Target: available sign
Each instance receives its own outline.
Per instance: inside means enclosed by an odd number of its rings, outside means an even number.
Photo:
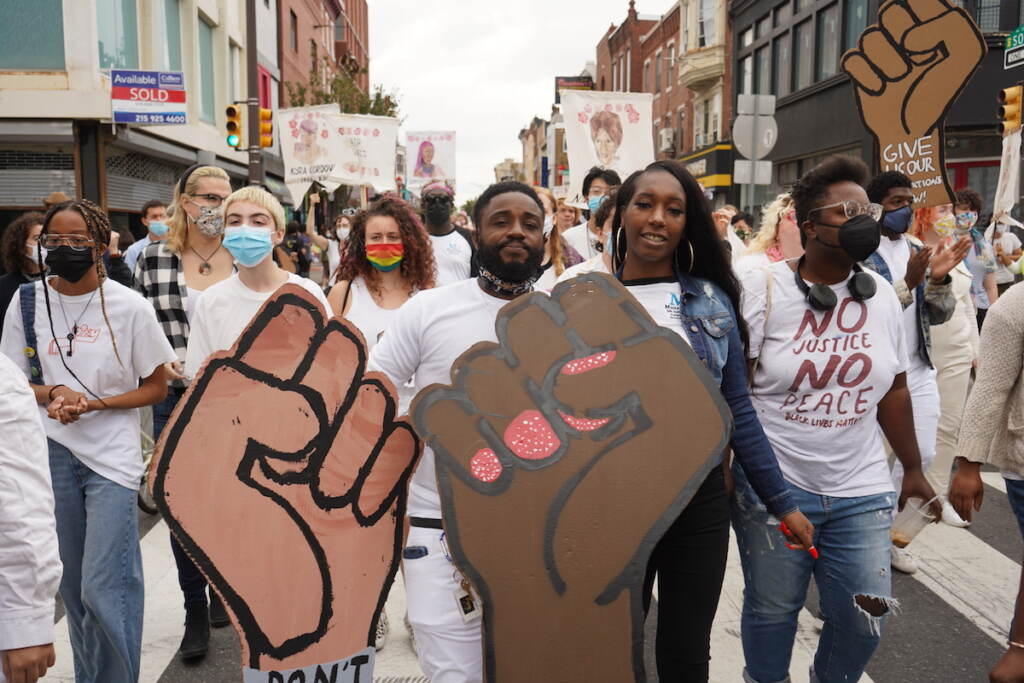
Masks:
[[[1004,69],[1009,69],[1018,66],[1024,65],[1024,26],[1020,26],[1007,36],[1005,43],[1004,60]]]
[[[124,70],[111,70],[111,90],[112,118],[115,123],[151,124],[187,124],[186,92],[183,73],[179,72]]]

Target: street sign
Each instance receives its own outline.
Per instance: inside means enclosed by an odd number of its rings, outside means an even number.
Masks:
[[[776,97],[773,95],[761,95],[739,94],[737,100],[737,115],[750,115],[773,116],[775,112],[775,107]]]
[[[187,100],[183,72],[125,70],[114,69],[110,71],[111,85],[111,100],[112,118],[114,123],[124,123],[154,125],[187,124]]]
[[[1019,66],[1024,65],[1024,26],[1019,26],[1006,37],[1004,53],[1004,70]]]
[[[772,161],[752,161],[744,159],[738,159],[734,161],[733,176],[733,183],[736,185],[770,185],[772,181]]]
[[[744,156],[750,159],[763,159],[772,151],[778,138],[778,126],[773,116],[763,116],[741,115],[736,118],[733,127],[733,141],[737,150]]]

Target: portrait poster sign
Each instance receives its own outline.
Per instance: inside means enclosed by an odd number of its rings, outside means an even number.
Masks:
[[[446,180],[452,187],[456,187],[456,135],[455,131],[416,131],[406,134],[406,185],[413,191],[418,193],[421,188],[432,180]]]
[[[883,5],[877,22],[864,29],[856,46],[843,56],[842,67],[851,78],[863,123],[874,136],[881,170],[901,171],[912,180],[915,207],[925,207],[952,203],[953,191],[946,172],[944,126],[948,112],[980,64],[987,50],[983,34],[968,13],[949,0],[894,0]]]
[[[631,173],[641,169],[655,160],[652,121],[652,94],[640,93],[564,90],[561,94],[562,107],[569,164],[570,187],[569,191],[570,203],[585,208],[587,199],[581,196],[584,176],[594,166],[615,170],[623,181]]]
[[[538,291],[504,305],[495,322],[498,342],[476,343],[453,363],[450,385],[433,385],[420,391],[409,411],[417,431],[433,450],[448,550],[472,593],[465,599],[482,603],[485,679],[489,683],[533,681],[645,681],[643,659],[643,586],[647,562],[656,544],[721,458],[731,431],[731,414],[713,378],[681,335],[660,326],[616,279],[594,272],[557,284],[549,296]]]
[[[156,503],[175,538],[222,599],[240,639],[243,683],[333,682],[350,683],[373,681],[375,628],[399,565],[408,482],[419,455],[420,442],[409,422],[396,416],[398,401],[394,387],[383,374],[366,372],[366,345],[359,331],[341,318],[327,318],[317,300],[301,286],[285,285],[271,296],[230,350],[212,353],[179,402],[157,446],[149,479]]]

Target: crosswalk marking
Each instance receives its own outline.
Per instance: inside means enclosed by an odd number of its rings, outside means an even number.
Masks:
[[[1007,493],[1005,481],[1000,473],[994,472],[981,472],[981,476],[983,483],[996,489],[1005,494]]]

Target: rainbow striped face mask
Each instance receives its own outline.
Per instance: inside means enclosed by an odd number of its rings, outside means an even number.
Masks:
[[[384,272],[388,272],[393,270],[399,266],[403,258],[404,250],[404,245],[401,243],[387,243],[383,244],[366,244],[366,256],[371,265],[378,270]]]

